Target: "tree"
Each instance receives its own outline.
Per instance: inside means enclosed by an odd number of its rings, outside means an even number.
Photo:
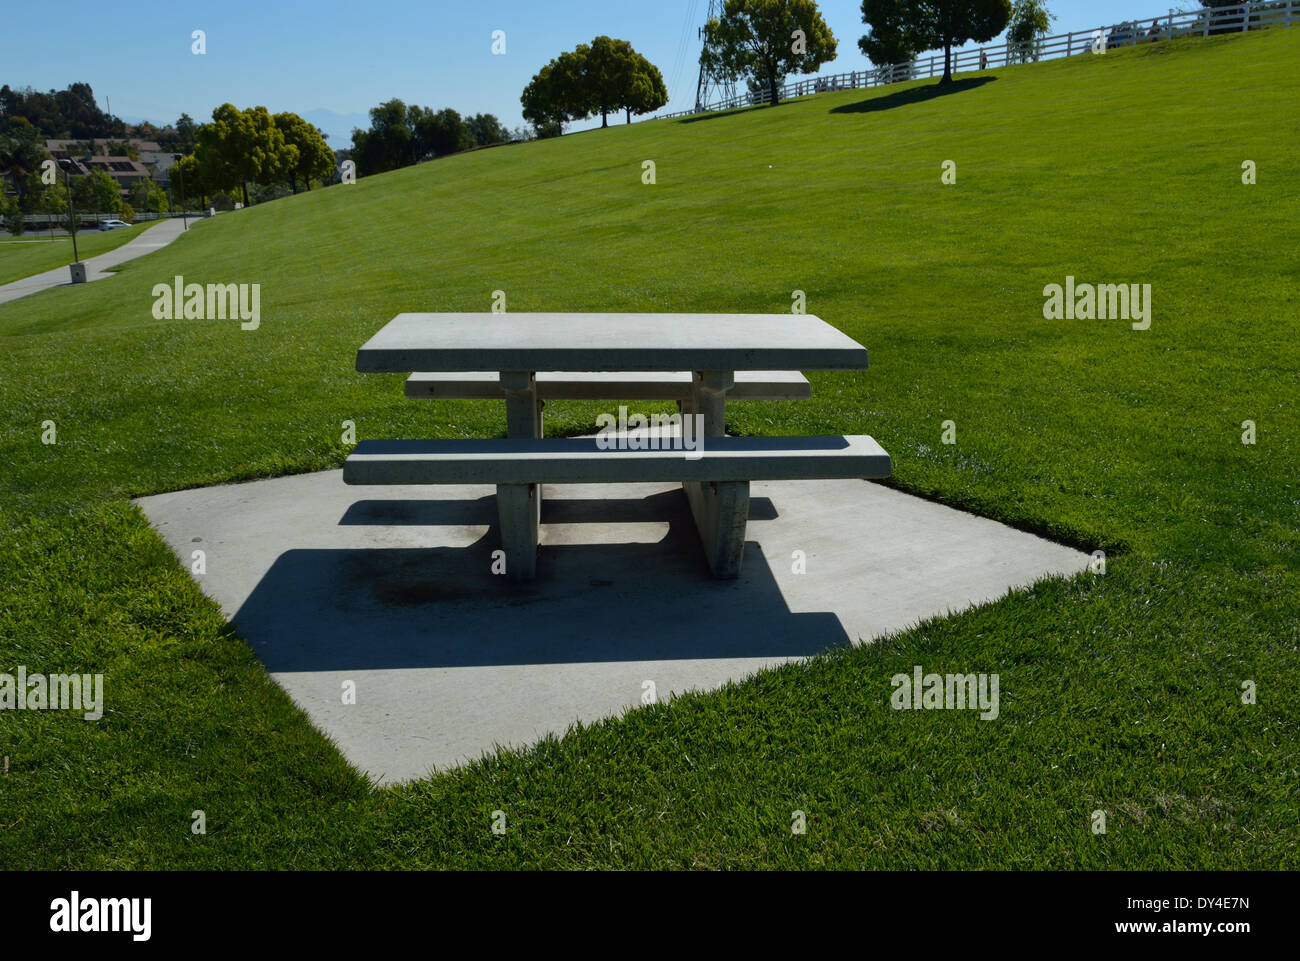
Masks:
[[[492,144],[508,142],[511,138],[509,130],[503,126],[497,117],[491,114],[478,114],[465,118],[465,125],[470,132],[476,145],[481,146]]]
[[[363,175],[385,172],[425,160],[472,148],[477,142],[475,133],[456,110],[448,108],[438,111],[415,104],[407,105],[397,98],[370,109],[371,125],[369,130],[354,129],[352,136],[353,146],[350,155],[357,165],[357,172]],[[498,127],[499,123],[489,115],[485,115]]]
[[[413,162],[447,155],[469,149],[475,145],[474,136],[457,111],[447,108],[437,112],[413,105],[408,112],[412,132]]]
[[[297,148],[287,144],[266,107],[260,106],[241,111],[228,103],[213,110],[213,121],[200,127],[196,152],[200,157],[200,164],[212,174],[221,188],[240,187],[244,205],[249,206],[247,183],[269,184],[298,162]]]
[[[134,210],[158,213],[166,212],[169,208],[166,195],[158,185],[151,181],[146,180],[133,185],[128,192],[129,203]]]
[[[368,175],[393,170],[412,162],[412,132],[407,124],[407,107],[401,99],[394,99],[383,103],[370,110],[371,125],[369,131],[353,130],[353,148],[359,174]]]
[[[627,113],[627,122],[630,123],[632,114],[640,115],[658,110],[668,102],[668,92],[660,70],[639,54],[634,53],[630,65],[630,75],[627,81],[623,102],[623,106]]]
[[[133,160],[139,160],[139,151],[134,145],[126,141],[115,141],[109,140],[102,148],[105,155],[116,156],[125,156]]]
[[[1055,18],[1040,0],[1015,0],[1007,35],[1007,40],[1011,58],[1018,59],[1022,63],[1038,60],[1037,41],[1048,34],[1051,23]]]
[[[629,43],[602,35],[595,38],[590,45],[580,45],[575,52],[583,65],[580,78],[581,101],[591,113],[600,113],[603,127],[608,127],[608,113],[626,106],[635,73],[637,55]]]
[[[300,177],[303,181],[305,188],[310,191],[311,178],[323,179],[330,176],[334,169],[334,155],[325,142],[325,136],[319,129],[296,114],[289,112],[275,114],[273,119],[287,146],[296,147],[296,156],[286,164],[283,173],[288,179],[292,193],[297,194],[297,182]],[[291,153],[286,151],[286,162]]]
[[[25,217],[16,198],[10,197],[0,188],[0,220],[14,237],[21,236],[25,230]]]
[[[0,91],[0,120],[23,117],[35,127],[42,138],[71,138],[86,139],[98,137],[120,138],[125,135],[126,125],[119,119],[106,115],[97,107],[91,86],[83,82],[72,84],[63,91],[38,92],[29,87],[18,90],[5,86]]]
[[[722,17],[710,20],[705,26],[706,42],[700,64],[717,75],[731,80],[746,76],[766,84],[770,103],[774,105],[779,101],[780,78],[790,73],[803,74],[814,72],[824,63],[834,59],[838,42],[812,0],[726,0]]]
[[[532,125],[538,137],[557,136],[562,133],[564,122],[585,117],[590,114],[582,88],[583,62],[578,53],[574,51],[562,53],[547,64],[534,76],[521,95],[522,115]]]
[[[180,148],[180,152],[192,152],[197,142],[198,126],[187,113],[183,113],[174,124],[176,145]]]
[[[205,172],[196,155],[184,156],[174,163],[169,172],[172,204],[186,210],[196,198],[199,202],[198,207],[207,208],[207,198],[211,190],[211,185],[205,176]]]
[[[23,117],[16,117],[7,121],[0,129],[0,177],[9,176],[20,199],[28,193],[34,183],[38,183],[40,168],[47,155],[39,139],[39,131]]]
[[[104,170],[94,169],[89,175],[73,177],[71,182],[73,198],[76,207],[84,211],[100,213],[118,213],[122,206],[122,201],[117,183]]]
[[[862,20],[872,30],[858,42],[862,52],[878,65],[909,60],[922,51],[942,47],[945,52],[945,68],[940,84],[952,83],[951,49],[969,41],[986,42],[994,38],[1006,27],[1012,12],[1011,0],[927,0],[921,3],[910,0],[862,0]]]
[[[563,132],[564,123],[599,114],[606,128],[610,112],[625,110],[629,123],[633,112],[639,114],[655,110],[667,103],[667,91],[660,71],[626,41],[599,35],[589,44],[584,44],[553,59],[534,76],[521,95],[523,114],[540,136],[553,136]]]

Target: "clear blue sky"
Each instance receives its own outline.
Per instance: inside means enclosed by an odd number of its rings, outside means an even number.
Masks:
[[[510,128],[521,124],[519,94],[532,75],[554,55],[603,33],[625,39],[660,68],[670,89],[670,111],[693,107],[700,46],[697,29],[704,22],[709,0],[549,0],[470,0],[456,3],[403,0],[290,0],[124,4],[90,0],[63,0],[59,3],[7,3],[0,38],[0,83],[46,90],[78,81],[90,82],[102,108],[107,96],[116,115],[166,124],[185,112],[202,122],[223,102],[308,114],[319,107],[362,120],[370,107],[393,97],[439,109],[450,105],[464,114],[493,112]],[[1169,0],[1048,0],[1056,33],[1167,13]],[[822,73],[862,69],[867,63],[856,47],[863,32],[859,0],[822,0],[819,7],[839,42],[839,58]],[[352,121],[335,121],[330,145],[343,148]],[[191,54],[191,31],[206,30],[206,55]],[[492,30],[506,31],[506,55],[491,54]]]

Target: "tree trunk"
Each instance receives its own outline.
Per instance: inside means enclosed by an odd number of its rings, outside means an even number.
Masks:
[[[601,115],[602,113],[602,128],[608,127],[607,110],[602,107]]]
[[[246,182],[241,182],[241,188],[244,208],[248,208],[250,206],[248,196]]]
[[[770,97],[769,104],[775,106],[779,101],[779,93],[776,76],[775,72],[769,74],[769,91]]]
[[[944,47],[945,51],[945,65],[943,77],[941,78],[940,85],[947,84],[952,82],[951,62],[951,41],[946,39]]]
[[[291,172],[290,175],[291,191],[294,196],[297,192],[296,181],[296,175]]]
[[[626,120],[627,124],[631,124],[631,111],[630,107],[626,108]]]

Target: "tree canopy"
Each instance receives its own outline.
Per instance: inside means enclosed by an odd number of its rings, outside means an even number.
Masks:
[[[206,178],[218,189],[240,188],[244,205],[248,205],[248,183],[268,183],[280,177],[298,162],[298,149],[288,144],[266,107],[260,106],[241,111],[227,102],[213,111],[212,122],[200,127],[196,152]]]
[[[872,28],[859,42],[860,50],[878,65],[907,61],[923,51],[943,47],[945,54],[945,69],[940,84],[951,83],[951,49],[969,41],[986,42],[993,39],[1006,28],[1012,12],[1012,0],[861,0],[862,21]]]
[[[523,114],[540,136],[559,134],[564,123],[600,114],[603,127],[607,127],[609,113],[624,110],[630,123],[632,114],[652,112],[667,103],[668,94],[661,72],[626,41],[599,35],[589,44],[583,44],[554,58],[534,76],[521,95]]]
[[[476,145],[481,146],[511,141],[511,133],[495,115],[482,113],[465,118],[465,123]]]
[[[726,0],[721,17],[710,20],[705,27],[706,41],[700,64],[715,75],[733,80],[748,76],[753,86],[766,85],[771,105],[778,103],[781,81],[786,75],[811,73],[836,56],[837,41],[813,0]]]
[[[1040,0],[1015,0],[1007,35],[1007,41],[1011,56],[1023,63],[1038,59],[1036,47],[1038,39],[1047,35],[1054,17]]]
[[[369,130],[354,129],[352,158],[356,162],[358,173],[368,175],[395,169],[422,161],[472,148],[479,142],[474,128],[453,109],[447,108],[437,111],[415,104],[408,105],[399,99],[392,99],[370,110],[371,124]],[[501,127],[492,115],[481,115],[477,120],[485,136],[494,134],[485,118]]]
[[[273,119],[287,146],[296,148],[297,157],[287,156],[283,171],[288,177],[292,192],[297,194],[297,181],[301,178],[309,191],[311,178],[323,180],[333,174],[335,162],[333,152],[325,142],[326,136],[317,128],[296,114],[288,112],[275,114]]]
[[[0,125],[13,118],[23,118],[35,128],[41,139],[72,139],[119,138],[126,135],[126,126],[121,119],[107,114],[97,106],[92,88],[88,83],[77,82],[60,91],[38,92],[29,87],[16,90],[7,85],[0,87]]]

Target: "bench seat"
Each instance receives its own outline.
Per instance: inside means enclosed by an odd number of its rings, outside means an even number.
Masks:
[[[685,400],[691,396],[691,372],[572,372],[542,371],[536,374],[538,399],[591,400]],[[504,396],[497,371],[473,372],[415,372],[405,382],[405,397],[421,399],[498,399]],[[785,400],[806,399],[811,396],[810,383],[800,371],[735,371],[735,385],[727,393],[728,400]]]
[[[891,469],[890,457],[870,435],[807,437],[705,437],[699,458],[690,460],[684,450],[601,450],[595,438],[562,438],[486,440],[375,440],[360,442],[345,462],[343,480],[350,485],[631,483],[644,482],[707,482],[888,477]],[[661,438],[662,443],[676,442],[670,438]]]

